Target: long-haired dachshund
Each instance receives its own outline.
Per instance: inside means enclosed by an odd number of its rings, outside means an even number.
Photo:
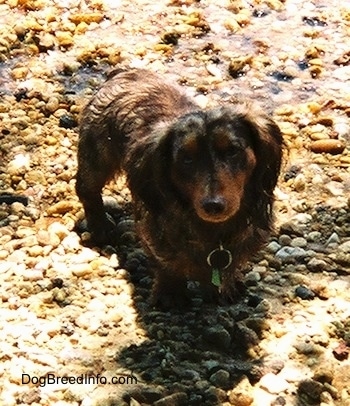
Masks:
[[[154,303],[166,306],[181,303],[185,297],[187,279],[199,281],[209,296],[218,291],[225,297],[234,299],[242,279],[240,268],[265,242],[271,229],[273,194],[281,166],[282,137],[278,126],[258,108],[249,102],[235,102],[204,111],[176,87],[165,82],[160,75],[141,69],[115,72],[102,87],[83,110],[81,119],[76,190],[85,210],[88,226],[96,242],[107,242],[110,225],[104,209],[101,192],[106,182],[117,173],[125,172],[134,203],[135,217],[138,234],[151,260],[155,273],[153,296]]]

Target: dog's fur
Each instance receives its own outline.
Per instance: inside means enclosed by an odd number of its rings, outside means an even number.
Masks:
[[[215,289],[211,282],[213,268],[208,264],[207,256],[221,245],[232,254],[232,262],[227,269],[220,271],[222,280],[221,292],[228,297],[235,297],[237,284],[240,280],[240,268],[264,243],[271,229],[273,192],[279,174],[281,162],[282,137],[278,126],[259,108],[249,102],[235,102],[209,110],[202,110],[176,87],[165,82],[161,76],[145,70],[134,69],[114,73],[82,111],[78,152],[77,193],[83,204],[89,228],[95,241],[102,243],[108,240],[109,223],[103,206],[101,191],[108,179],[125,171],[134,203],[138,234],[153,264],[156,276],[153,295],[154,301],[166,305],[181,302],[184,297],[187,279],[197,280],[210,292]]]

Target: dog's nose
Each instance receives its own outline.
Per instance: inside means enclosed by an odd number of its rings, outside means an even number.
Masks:
[[[225,208],[225,202],[223,198],[219,196],[216,197],[203,199],[202,204],[203,209],[204,209],[207,214],[212,215],[219,214],[223,212]]]

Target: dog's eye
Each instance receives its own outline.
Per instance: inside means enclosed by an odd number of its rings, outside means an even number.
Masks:
[[[179,161],[182,165],[187,166],[191,165],[193,162],[193,156],[187,153],[183,152],[182,152],[179,157]]]
[[[231,147],[225,151],[225,154],[227,158],[234,158],[238,156],[241,150],[237,147],[235,146],[233,146]]]
[[[193,158],[191,156],[185,155],[181,157],[181,163],[186,166],[188,166],[192,164],[193,162]]]

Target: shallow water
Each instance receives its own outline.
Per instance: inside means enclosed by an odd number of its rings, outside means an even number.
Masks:
[[[261,2],[255,1],[223,2],[219,5],[213,0],[197,2],[192,1],[162,2],[155,4],[149,1],[128,2],[130,1],[100,2],[105,18],[99,24],[93,23],[85,33],[74,36],[74,46],[65,49],[58,46],[36,55],[26,51],[25,41],[8,55],[0,66],[0,92],[7,93],[21,86],[22,79],[13,83],[10,70],[16,65],[37,64],[39,72],[30,72],[25,79],[40,77],[40,65],[52,72],[52,80],[63,81],[73,91],[78,91],[89,85],[89,78],[96,77],[99,84],[103,70],[111,69],[110,64],[104,64],[102,58],[96,58],[93,69],[82,67],[76,71],[72,77],[61,77],[62,64],[75,61],[79,52],[110,47],[120,52],[122,65],[143,66],[169,74],[192,89],[192,93],[212,94],[214,98],[221,98],[227,94],[244,96],[265,101],[275,107],[283,103],[295,104],[321,98],[348,100],[350,77],[350,67],[336,65],[334,61],[349,50],[350,8],[348,1],[311,1],[289,0],[285,2]],[[8,9],[3,4],[1,15],[5,27],[18,25],[18,19],[23,19],[24,25],[33,19],[54,35],[53,29],[63,30],[73,13],[91,13],[92,7],[83,2],[58,1],[38,10]],[[156,51],[156,46],[162,43],[161,38],[166,31],[182,33],[176,45],[170,47],[170,51]],[[251,61],[234,78],[230,76],[228,68],[231,60],[239,57],[250,57]],[[63,12],[55,23],[46,23],[52,13],[54,3]],[[227,29],[232,21],[237,19],[238,10],[240,25],[233,30]],[[320,66],[320,74],[314,75],[310,67]],[[28,30],[32,35],[36,35],[35,30]],[[199,22],[194,21],[197,15]]]

